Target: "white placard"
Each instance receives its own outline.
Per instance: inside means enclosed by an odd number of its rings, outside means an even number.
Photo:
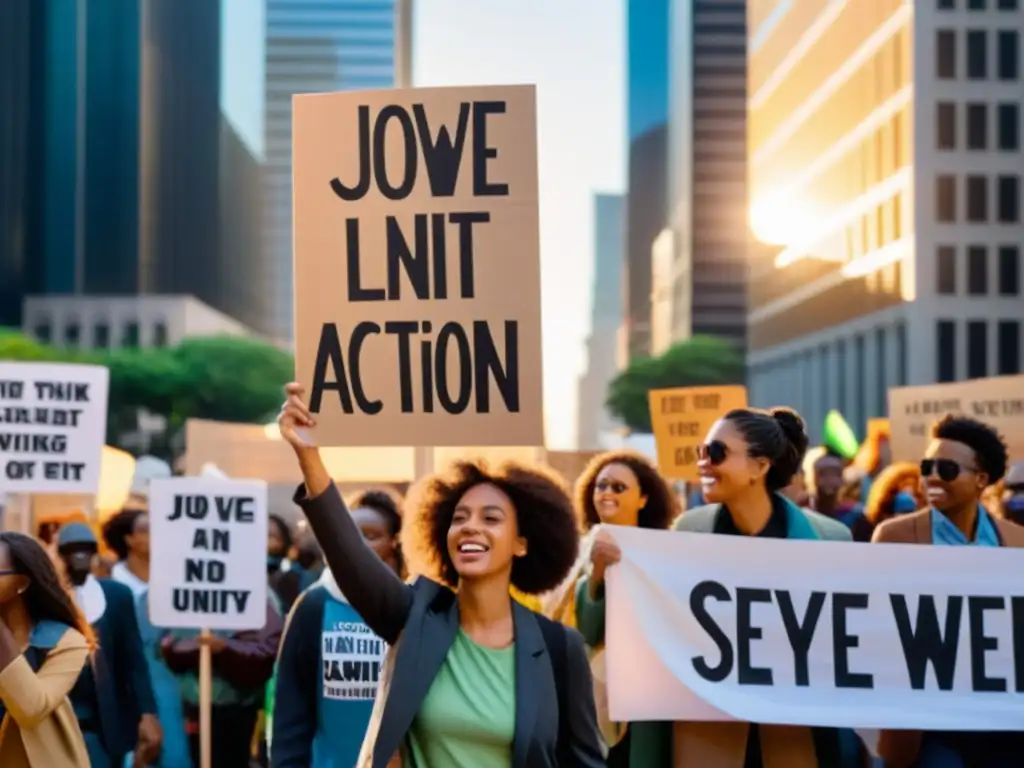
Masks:
[[[151,535],[151,576],[149,584],[149,609],[151,622],[158,627],[222,630],[261,629],[266,621],[267,582],[266,555],[268,523],[267,486],[264,481],[190,477],[186,478],[156,478],[150,483],[149,508]]]
[[[622,550],[622,561],[608,572],[606,628],[607,672],[611,719],[619,721],[736,719],[751,722],[842,727],[936,730],[1019,730],[1024,717],[1024,549],[773,540],[605,526]]]
[[[68,364],[0,362],[0,493],[96,493],[99,485],[102,450],[105,440],[108,400],[109,370],[103,366]]]

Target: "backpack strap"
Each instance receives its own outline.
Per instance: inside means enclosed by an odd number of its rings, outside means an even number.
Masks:
[[[570,742],[567,719],[565,715],[567,708],[568,645],[566,635],[566,629],[560,624],[540,616],[537,616],[551,662],[554,678],[559,716],[556,754],[559,766],[571,766]]]

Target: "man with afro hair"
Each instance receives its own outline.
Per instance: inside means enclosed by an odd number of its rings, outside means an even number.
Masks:
[[[872,542],[953,546],[1024,547],[1024,527],[989,514],[980,501],[986,488],[999,482],[1006,473],[1008,458],[1006,444],[991,426],[970,417],[947,415],[934,425],[931,440],[920,463],[922,480],[928,506],[916,512],[891,518],[880,524],[874,531]],[[908,768],[913,765],[990,766],[1016,765],[1024,751],[1024,733],[881,731],[878,749],[879,754],[891,768]]]

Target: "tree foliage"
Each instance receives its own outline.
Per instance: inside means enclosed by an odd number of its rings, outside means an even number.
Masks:
[[[609,383],[606,405],[611,413],[635,431],[649,432],[651,428],[648,394],[650,390],[678,387],[707,386],[742,383],[746,374],[743,357],[732,344],[725,340],[714,336],[694,336],[671,347],[658,357],[635,359]]]
[[[227,336],[187,339],[176,347],[153,349],[128,348],[101,352],[83,352],[41,344],[19,333],[0,329],[0,361],[93,363],[106,365],[110,372],[108,419],[108,440],[116,444],[117,436],[133,429],[140,409],[165,418],[169,431],[178,430],[189,417],[245,423],[259,422],[278,408],[282,399],[282,387],[293,377],[293,362],[290,354],[258,340]]]

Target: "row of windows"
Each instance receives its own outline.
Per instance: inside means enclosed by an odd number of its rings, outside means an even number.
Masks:
[[[999,175],[995,180],[995,222],[1002,224],[1015,224],[1021,221],[1020,177],[1015,175]],[[964,179],[965,202],[964,206],[964,221],[971,223],[989,223],[993,216],[990,210],[989,178],[983,175],[969,174]],[[951,223],[958,221],[957,188],[957,176],[950,174],[938,174],[936,178],[936,220],[941,223]]]
[[[984,11],[994,7],[997,10],[1003,10],[1010,11],[1020,9],[1019,0],[937,0],[937,8],[940,10],[958,10],[958,5],[972,11]]]
[[[1020,65],[1020,54],[1019,33],[1015,30],[998,30],[994,33],[996,40],[996,54],[994,77],[1001,81],[1013,81],[1019,79]],[[965,32],[966,44],[966,78],[970,80],[986,80],[990,78],[989,58],[989,30],[972,29]],[[943,29],[936,32],[936,77],[941,80],[953,80],[957,78],[958,62],[957,31]]]
[[[990,371],[988,348],[990,324],[987,320],[966,320],[964,340],[967,362],[967,379],[976,379],[994,375],[1013,375],[1021,372],[1021,321],[1014,319],[994,321],[996,339],[997,357],[994,370]],[[956,366],[959,338],[957,321],[947,319],[937,321],[936,336],[936,380],[940,383],[957,381]]]
[[[1000,296],[1018,296],[1021,292],[1021,266],[1020,251],[1018,245],[1001,245],[996,250],[996,273],[995,286],[996,294]],[[973,296],[988,296],[992,290],[989,265],[989,248],[984,245],[970,245],[965,248],[966,294]],[[939,245],[936,251],[937,266],[936,275],[937,279],[936,292],[941,295],[956,295],[958,291],[958,259],[957,248],[951,245]]]
[[[1020,108],[1018,103],[1001,103],[994,105],[995,115],[995,140],[990,142],[990,105],[986,103],[974,102],[963,105],[964,123],[963,139],[958,139],[958,130],[957,103],[943,101],[937,104],[936,125],[937,146],[938,150],[956,150],[961,142],[967,150],[986,150],[991,147],[1003,151],[1016,151],[1020,149]]]
[[[80,324],[72,322],[63,326],[60,338],[54,338],[54,329],[49,322],[39,322],[34,329],[35,336],[40,342],[76,347],[83,346],[95,349],[109,349],[112,345],[112,329],[108,323],[98,323],[91,327],[92,335],[91,339],[83,339],[83,330]],[[127,322],[120,329],[120,334],[114,346],[121,348],[131,348],[138,347],[140,343],[140,325],[136,322]],[[163,347],[168,345],[168,329],[164,322],[156,322],[152,329],[152,346]]]

